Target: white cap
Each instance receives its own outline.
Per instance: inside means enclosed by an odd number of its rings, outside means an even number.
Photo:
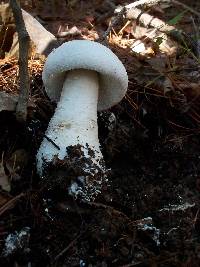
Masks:
[[[50,53],[45,64],[42,76],[46,91],[51,100],[57,102],[59,101],[61,92],[66,75],[66,72],[75,69],[82,69],[93,70],[99,73],[99,91],[98,110],[103,110],[111,107],[121,101],[125,94],[128,86],[128,78],[126,70],[122,63],[112,51],[106,47],[94,41],[82,40],[74,40],[65,43]]]

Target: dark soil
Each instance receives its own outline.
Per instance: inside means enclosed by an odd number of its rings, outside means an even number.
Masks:
[[[49,162],[44,159],[43,164],[43,171],[41,185],[45,191],[46,191],[50,198],[57,198],[56,194],[62,194],[66,195],[66,191],[70,195],[76,200],[78,199],[83,202],[88,201],[94,201],[96,197],[102,190],[106,186],[106,182],[109,176],[109,171],[106,169],[104,160],[102,158],[98,163],[93,161],[95,158],[95,151],[93,150],[86,143],[86,148],[83,148],[79,143],[78,145],[66,147],[67,156],[62,160],[59,159],[58,156],[54,156],[53,160]],[[87,149],[88,151],[89,158],[84,155],[84,149]]]
[[[144,131],[135,127],[135,123],[127,116],[122,104],[113,110],[116,117],[116,124],[113,130],[109,131],[105,123],[110,117],[111,112],[104,112],[99,118],[100,136],[107,165],[112,171],[109,186],[105,188],[103,194],[99,195],[95,202],[83,203],[71,199],[62,189],[49,192],[41,184],[35,172],[35,154],[39,144],[37,134],[18,124],[12,114],[2,112],[0,116],[1,132],[1,151],[5,151],[6,158],[17,149],[25,149],[28,155],[28,162],[20,174],[20,180],[13,181],[11,195],[15,196],[24,191],[24,195],[11,208],[5,211],[1,217],[1,248],[3,252],[1,259],[1,266],[13,266],[14,262],[18,262],[19,266],[26,266],[27,262],[31,262],[32,266],[46,266],[50,264],[54,266],[199,266],[199,250],[200,246],[199,233],[200,229],[199,212],[199,173],[200,169],[199,158],[200,145],[198,136],[193,135],[183,139],[178,135],[174,137],[174,141],[167,141],[163,138],[159,138],[156,134],[158,126],[159,114],[157,119],[150,113],[148,121],[152,119],[151,127]],[[29,227],[30,238],[25,243],[21,242],[12,254],[5,257],[5,238],[12,233],[19,234],[24,227]]]
[[[27,125],[21,125],[16,121],[14,113],[8,112],[0,112],[0,152],[2,156],[2,164],[0,171],[4,170],[6,175],[11,181],[11,192],[0,191],[0,266],[39,267],[53,266],[62,267],[104,267],[108,266],[119,267],[200,267],[200,141],[198,121],[192,119],[190,111],[183,111],[183,102],[178,98],[173,97],[181,91],[175,90],[169,98],[151,94],[144,95],[144,86],[135,79],[135,63],[129,59],[129,50],[122,50],[114,45],[111,47],[125,64],[129,74],[129,95],[131,100],[137,104],[138,110],[134,111],[131,103],[126,97],[121,103],[109,110],[98,114],[99,136],[106,165],[110,172],[109,182],[93,202],[82,202],[69,196],[62,180],[49,190],[48,184],[41,181],[36,172],[36,162],[35,157],[46,129],[55,107],[47,98],[42,87],[41,74],[34,75],[31,80],[31,96],[37,96],[35,102],[36,106],[29,108]],[[141,74],[145,74],[145,63],[143,59],[138,63],[143,64]],[[138,94],[133,97],[130,93],[138,89]],[[199,98],[192,103],[199,107]],[[190,94],[185,92],[184,97],[190,99]],[[176,59],[186,56],[180,53]],[[172,104],[170,97],[175,100]]]

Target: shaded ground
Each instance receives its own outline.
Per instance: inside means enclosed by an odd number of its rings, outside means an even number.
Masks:
[[[92,267],[121,266],[157,267],[190,266],[195,267],[200,265],[200,222],[199,211],[200,177],[199,100],[198,95],[199,87],[192,86],[194,72],[197,67],[196,78],[199,70],[197,61],[182,49],[165,65],[158,83],[146,84],[160,74],[145,58],[133,56],[127,46],[124,50],[112,37],[109,45],[125,64],[129,75],[129,91],[125,99],[118,105],[110,110],[98,114],[99,136],[107,166],[111,171],[110,183],[94,203],[84,204],[69,198],[61,186],[55,190],[47,192],[36,173],[35,162],[35,155],[54,109],[43,91],[41,76],[42,63],[37,62],[38,70],[32,73],[31,90],[31,98],[34,105],[30,106],[27,125],[23,126],[17,123],[12,112],[0,112],[0,150],[2,157],[3,169],[11,181],[11,190],[9,194],[2,190],[0,197],[0,249],[1,253],[0,266],[85,266]],[[166,95],[161,85],[168,77],[172,81],[173,87]],[[8,64],[4,62],[2,70],[16,71],[16,62]],[[72,26],[77,22],[84,26],[81,18],[68,17]],[[178,67],[178,71],[168,74],[172,65]],[[100,22],[96,28],[105,30],[107,26]],[[91,6],[88,10],[89,15],[93,15],[95,11]],[[87,29],[86,33],[94,34],[94,29]],[[75,12],[79,6],[74,5],[71,10]],[[119,42],[127,38],[126,33]],[[102,10],[101,1],[98,9]],[[12,91],[16,88],[14,84]]]

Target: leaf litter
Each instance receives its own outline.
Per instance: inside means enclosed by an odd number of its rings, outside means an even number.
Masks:
[[[113,27],[108,37],[108,44],[124,63],[129,74],[129,90],[124,100],[109,111],[98,113],[99,136],[107,166],[111,169],[110,183],[94,202],[84,203],[76,201],[69,196],[61,184],[48,190],[46,185],[42,183],[36,173],[35,156],[55,107],[46,96],[41,79],[44,58],[31,57],[29,61],[31,88],[27,125],[21,126],[15,120],[13,103],[12,109],[5,106],[0,113],[0,151],[3,158],[0,166],[2,186],[0,194],[0,230],[1,240],[0,244],[1,254],[0,260],[1,266],[21,266],[25,263],[34,266],[159,266],[163,267],[176,266],[199,266],[199,233],[200,229],[199,208],[199,183],[200,163],[199,122],[200,118],[199,99],[199,64],[193,51],[165,37],[166,44],[175,46],[173,53],[162,48],[164,37],[156,35],[156,31],[144,31],[142,36],[136,35],[135,29],[142,25],[132,24],[124,20]],[[64,41],[82,37],[86,39],[97,40],[106,29],[113,13],[109,13],[110,5],[105,1],[82,3],[81,11],[79,1],[67,1],[67,19],[63,22],[64,1],[56,2],[55,10],[62,10],[56,20],[50,5],[47,9],[41,1],[35,1],[35,7],[31,9],[28,0],[24,7],[27,11],[40,16],[47,24],[49,30]],[[18,64],[17,59],[6,57],[1,60],[0,91],[9,95],[14,100],[18,93]],[[174,15],[173,5],[166,8],[169,12],[162,12],[162,6],[152,11],[162,19],[171,20],[175,27],[187,22],[186,13],[177,9]],[[76,24],[78,35],[64,34]],[[144,54],[133,50],[134,44],[141,43]],[[78,16],[73,16],[78,9],[80,11]],[[116,5],[123,1],[111,1]],[[9,188],[10,192],[6,193],[5,188]],[[101,19],[104,14],[109,17]]]

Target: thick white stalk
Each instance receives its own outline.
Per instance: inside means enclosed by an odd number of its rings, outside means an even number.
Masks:
[[[88,152],[88,147],[95,151],[93,161],[98,164],[99,160],[103,159],[100,149],[98,136],[97,115],[97,107],[99,84],[98,79],[98,75],[95,71],[78,69],[80,70],[72,70],[67,73],[59,102],[55,111],[55,113],[50,122],[47,130],[45,134],[61,149],[59,150],[50,142],[45,137],[37,154],[37,168],[40,175],[43,171],[43,163],[51,162],[55,155],[62,160],[67,154],[66,147],[80,144],[83,148],[84,154],[85,157],[89,157]]]

